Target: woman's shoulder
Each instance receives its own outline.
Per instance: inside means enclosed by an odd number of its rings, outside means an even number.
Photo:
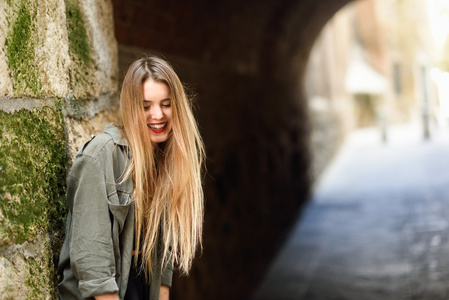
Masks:
[[[77,158],[81,156],[88,156],[95,159],[99,157],[102,153],[112,153],[116,148],[117,150],[117,145],[121,145],[120,141],[122,140],[120,132],[116,127],[110,124],[107,124],[104,131],[100,134],[96,136],[92,136],[90,140],[86,142],[83,146],[79,151],[77,155]],[[121,147],[118,148],[121,149]]]

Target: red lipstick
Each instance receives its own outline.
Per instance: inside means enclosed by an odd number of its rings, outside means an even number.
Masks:
[[[159,123],[154,123],[148,124],[148,126],[152,132],[157,133],[161,133],[166,129],[168,122],[161,122]]]

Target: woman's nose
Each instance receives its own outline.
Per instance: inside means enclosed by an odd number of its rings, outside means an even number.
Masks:
[[[152,106],[150,113],[150,117],[153,119],[161,119],[163,117],[163,113],[161,107],[154,105]]]

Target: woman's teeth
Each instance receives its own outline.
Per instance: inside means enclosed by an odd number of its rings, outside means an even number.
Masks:
[[[167,123],[162,123],[164,124],[152,124],[154,125],[148,124],[148,125],[151,129],[155,129],[155,130],[164,128],[166,124]]]

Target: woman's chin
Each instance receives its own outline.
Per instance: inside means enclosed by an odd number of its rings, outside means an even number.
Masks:
[[[164,142],[168,139],[168,133],[164,132],[162,133],[156,134],[150,131],[150,139],[152,143],[156,143],[157,144]]]
[[[148,128],[149,130],[149,134],[151,142],[154,143],[158,144],[166,141],[169,137],[171,130],[171,126],[166,126],[163,131],[159,132],[156,132],[150,128]]]

